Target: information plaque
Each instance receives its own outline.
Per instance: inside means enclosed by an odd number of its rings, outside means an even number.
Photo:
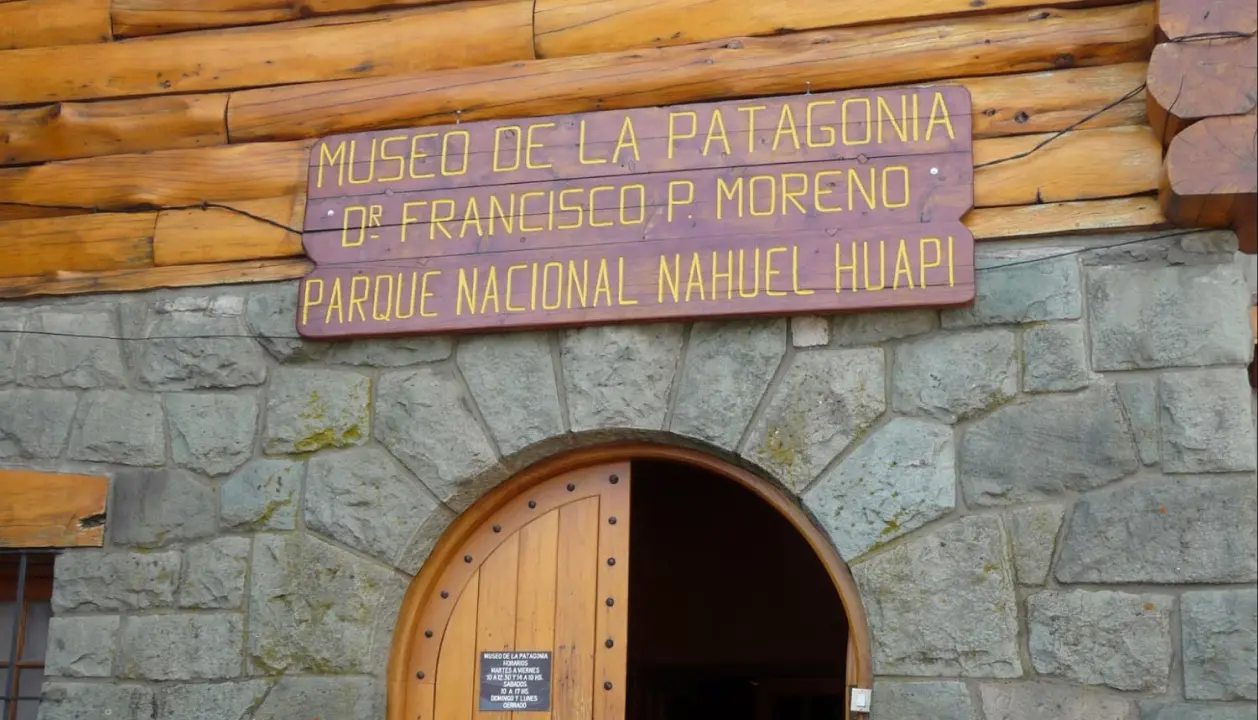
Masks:
[[[480,678],[479,711],[489,711],[544,712],[551,710],[551,694],[552,660],[550,651],[506,651],[502,652],[482,652],[480,656]]]

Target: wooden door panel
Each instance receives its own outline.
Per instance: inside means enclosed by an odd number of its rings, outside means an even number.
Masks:
[[[412,658],[417,669],[406,698],[407,720],[623,720],[627,645],[629,496],[630,478],[627,462],[570,472],[543,483],[509,501],[474,530],[443,571],[420,613],[421,629]],[[480,653],[506,650],[551,652],[551,712],[480,711]]]

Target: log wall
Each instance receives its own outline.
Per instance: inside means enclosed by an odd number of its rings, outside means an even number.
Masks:
[[[300,241],[307,156],[312,138],[335,133],[805,92],[920,83],[963,85],[973,97],[976,205],[966,221],[980,240],[1165,225],[1156,195],[1163,178],[1163,146],[1151,125],[1144,87],[1158,33],[1157,3],[999,0],[887,0],[875,3],[727,0],[462,0],[6,0],[0,11],[0,298],[298,278],[307,268]]]

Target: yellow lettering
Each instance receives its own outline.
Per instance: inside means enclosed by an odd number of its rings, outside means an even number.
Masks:
[[[878,95],[877,102],[878,142],[883,143],[883,126],[884,119],[891,127],[902,142],[907,142],[907,117],[907,95],[900,94],[901,108],[898,121],[896,115],[883,96]]]
[[[472,279],[469,285],[465,268],[459,268],[457,285],[458,289],[456,295],[456,316],[461,316],[463,311],[463,304],[466,300],[470,314],[476,314],[475,298],[479,283],[479,268],[472,268]]]
[[[709,148],[714,139],[719,139],[724,147],[723,154],[727,156],[732,154],[721,110],[717,107],[712,114],[709,127],[705,141],[702,154],[706,157],[708,154]]]
[[[514,193],[508,194],[509,200],[509,207],[504,209],[496,195],[490,195],[489,220],[489,235],[495,234],[495,217],[501,220],[507,234],[514,232],[514,220],[516,205],[516,197]]]
[[[470,224],[475,224],[475,237],[483,237],[484,233],[481,223],[479,209],[476,196],[470,196],[464,214],[463,220],[460,231],[460,238],[465,237]]]
[[[644,185],[638,184],[630,184],[622,187],[620,191],[620,211],[619,220],[622,225],[631,225],[640,224],[645,221],[645,204],[646,202]],[[636,204],[632,204],[626,199],[626,195],[631,191],[637,191],[638,197]],[[638,215],[636,219],[630,219],[626,214],[626,210],[635,206],[638,210]]]
[[[869,143],[872,139],[871,119],[873,120],[870,100],[866,98],[850,98],[843,101],[841,106],[842,142],[846,145],[860,145]],[[851,126],[863,123],[865,130],[864,139],[856,140],[849,138],[848,131]],[[849,105],[864,106],[864,119],[860,121],[848,118]]]
[[[324,168],[336,164],[337,170],[337,187],[343,186],[344,180],[345,143],[342,141],[337,144],[335,151],[329,152],[327,141],[320,144],[320,157],[318,169],[316,187],[323,188],[323,178]]]
[[[789,103],[783,103],[778,124],[774,137],[773,150],[777,151],[781,138],[785,135],[790,135],[793,145],[796,150],[800,150],[800,142],[792,112]]]
[[[811,289],[801,289],[799,283],[799,272],[798,249],[798,245],[792,245],[792,283],[794,295],[809,295],[814,294],[815,290]]]
[[[608,306],[612,305],[611,298],[610,283],[607,262],[605,258],[601,258],[599,262],[599,266],[594,295],[594,307],[598,307],[598,299],[601,293],[605,297],[605,301]]]
[[[712,252],[712,261],[713,265],[712,274],[712,296],[715,300],[718,294],[717,285],[717,280],[723,278],[726,283],[726,293],[727,299],[732,299],[733,287],[733,249],[727,252],[727,271],[723,272],[719,271],[719,262],[717,250]]]
[[[470,132],[462,130],[452,130],[443,135],[442,142],[441,165],[441,174],[444,176],[457,176],[465,174],[468,168],[468,158],[470,142]],[[451,170],[447,167],[449,156],[449,142],[450,138],[457,135],[463,137],[462,159],[461,166],[457,171]]]
[[[837,103],[833,100],[822,100],[818,101],[810,101],[806,107],[806,128],[807,146],[812,147],[832,147],[835,143],[836,137],[833,128],[826,125],[814,123],[813,116],[814,108],[827,105],[832,106]],[[821,142],[814,141],[813,128],[819,128],[825,140]]]
[[[380,144],[381,160],[397,161],[397,168],[396,175],[376,178],[380,182],[393,182],[403,179],[405,172],[405,162],[404,155],[400,154],[396,155],[388,155],[388,144],[395,141],[403,141],[407,139],[405,135],[393,136],[383,139]]]
[[[531,214],[526,209],[527,201],[532,197],[541,197],[545,194],[541,191],[525,192],[520,196],[518,225],[521,232],[539,232],[544,229],[540,226],[535,227],[525,226],[525,217]],[[508,285],[510,282],[510,276],[508,273]]]
[[[878,287],[873,287],[870,280],[869,242],[863,242],[864,262],[864,269],[865,291],[878,291],[882,290],[886,287],[885,274],[885,242],[880,240],[879,243],[879,261],[880,269],[879,271],[880,283]]]
[[[419,310],[422,317],[433,317],[437,316],[437,312],[428,312],[426,309],[426,299],[434,295],[428,291],[428,286],[429,278],[441,275],[441,271],[437,270],[424,271],[422,278],[422,288],[420,294]],[[413,315],[414,311],[415,274],[413,271],[412,276],[412,297],[411,301],[412,307],[411,312]]]
[[[857,169],[851,168],[847,172],[848,195],[848,209],[854,209],[855,203],[853,188],[858,188],[864,198],[869,209],[877,209],[876,197],[877,193],[875,168],[869,167],[869,186],[868,190],[862,182]]]
[[[808,214],[806,210],[796,198],[807,194],[808,186],[808,176],[802,173],[788,173],[781,174],[782,204],[782,211],[783,215],[787,215],[787,207],[788,203],[794,205],[801,214]],[[789,188],[790,180],[798,180],[802,182],[802,187],[797,191],[792,192]]]
[[[418,218],[411,217],[409,213],[411,208],[419,208],[427,203],[427,201],[411,201],[403,203],[399,242],[406,243],[406,227],[410,224],[414,224],[419,222]]]
[[[453,220],[456,213],[456,209],[454,201],[449,199],[438,199],[432,201],[432,211],[430,227],[430,241],[435,240],[435,236],[436,230],[440,229],[447,239],[453,239],[451,233],[446,229],[442,223]],[[440,208],[446,208],[442,211]]]
[[[482,298],[480,313],[485,314],[491,300],[493,304],[493,312],[497,313],[501,312],[499,297],[498,281],[496,270],[496,266],[490,265],[488,270],[484,296]]]
[[[904,208],[910,203],[909,170],[906,166],[898,165],[882,168],[881,189],[882,201],[885,207],[890,208]],[[903,194],[902,199],[898,203],[891,201],[888,197],[888,188],[891,183],[889,176],[893,173],[898,173],[901,178],[901,183],[903,187]]]
[[[355,177],[355,166],[358,164],[356,158],[356,140],[351,140],[349,146],[349,167],[348,180],[350,184],[365,184],[371,181],[374,174],[374,169],[377,141],[373,138],[371,142],[371,148],[369,156],[368,171],[366,178],[359,179]]]
[[[585,151],[586,141],[586,120],[582,119],[580,123],[579,134],[579,162],[586,165],[603,164],[608,161],[604,158],[595,158],[591,159],[586,157]]]
[[[776,178],[773,176],[766,175],[752,177],[748,184],[749,186],[749,203],[748,208],[750,215],[762,217],[774,214],[776,207],[777,192],[776,191]],[[758,195],[756,189],[756,185],[757,181],[767,181],[769,186],[767,192],[762,194],[767,195],[770,202],[768,210],[762,212],[758,212],[756,206],[756,199]]]
[[[508,267],[506,271],[506,310],[509,312],[523,312],[527,308],[514,306],[512,300],[514,292],[513,287],[513,275],[516,270],[528,269],[528,265],[522,264],[515,264]]]
[[[312,306],[320,306],[323,302],[324,282],[321,278],[307,278],[303,284],[302,325],[308,324],[309,318],[309,311]],[[317,297],[312,297],[312,289],[317,288],[318,292]]]
[[[543,144],[534,142],[534,132],[540,129],[554,128],[556,123],[550,122],[530,125],[527,131],[527,136],[525,150],[525,162],[526,168],[533,169],[542,169],[554,167],[551,163],[534,163],[532,155],[533,150],[543,148]]]
[[[388,322],[392,316],[393,286],[393,275],[376,275],[372,297],[372,318],[377,321]],[[388,290],[383,292],[381,291],[381,280],[388,280]],[[382,295],[385,301],[385,307],[382,313],[379,307],[379,303]]]
[[[914,288],[912,273],[912,268],[905,240],[901,239],[898,246],[895,274],[893,280],[893,289],[900,289],[900,276],[903,274],[907,279],[907,286],[910,290]]]
[[[518,139],[520,131],[520,127],[515,125],[501,126],[495,130],[493,153],[493,166],[492,168],[494,173],[518,170],[521,159],[521,146]],[[514,145],[514,153],[513,164],[509,167],[504,167],[499,165],[499,161],[501,144],[501,140],[504,134],[509,134],[515,140]]]
[[[755,113],[760,110],[766,109],[766,105],[754,105],[756,106],[738,107],[739,112],[747,113],[748,117],[747,121],[748,125],[748,153],[754,153],[756,144]]]
[[[542,275],[542,288],[541,292],[542,306],[544,310],[556,310],[560,308],[562,304],[563,296],[562,280],[563,276],[563,264],[555,261],[549,261],[543,266]],[[556,272],[554,283],[555,293],[555,298],[553,304],[549,303],[547,299],[551,283],[549,272],[553,267]]]
[[[767,249],[765,256],[765,294],[768,296],[784,296],[789,294],[783,291],[777,291],[773,290],[771,285],[772,277],[780,274],[780,271],[772,269],[772,258],[775,253],[784,252],[788,249],[784,247],[775,247]]]
[[[356,247],[362,245],[366,235],[367,209],[365,206],[357,205],[346,206],[343,212],[343,223],[341,245],[343,247]],[[357,224],[358,230],[357,238],[351,241],[349,230],[351,225],[350,218],[352,213],[358,213],[359,221]]]
[[[341,280],[339,277],[333,280],[333,285],[331,295],[325,313],[325,324],[329,324],[334,310],[337,316],[337,323],[344,323],[343,302]]]
[[[817,173],[814,178],[813,206],[820,212],[839,212],[844,209],[840,206],[836,206],[828,207],[822,204],[821,197],[832,194],[833,190],[829,189],[823,190],[823,188],[834,188],[835,181],[824,182],[822,177],[837,176],[842,177],[844,171],[822,171]]]
[[[360,317],[364,323],[367,319],[363,306],[370,295],[371,281],[369,277],[365,275],[357,275],[352,277],[350,282],[349,321],[353,323],[353,316],[356,308]],[[362,285],[361,294],[358,290],[360,283]]]
[[[941,92],[935,91],[933,99],[931,113],[926,132],[926,141],[929,142],[932,136],[935,124],[940,124],[944,126],[947,132],[949,138],[955,140],[955,134],[950,119],[947,107]]]
[[[667,285],[675,303],[680,301],[679,289],[680,263],[680,254],[673,254],[673,266],[671,272],[665,255],[660,256],[658,275],[658,301],[661,305],[664,301],[664,290]]]
[[[674,206],[692,204],[694,199],[694,182],[687,180],[674,180],[669,182],[668,190],[667,213],[667,221],[671,223],[674,217]],[[675,194],[675,188],[686,188],[686,194],[684,198],[678,198]],[[719,217],[719,206],[718,208],[718,219]],[[688,215],[689,219],[693,215]]]
[[[411,272],[411,291],[409,301],[406,307],[410,310],[406,314],[402,314],[402,299],[403,277],[400,271],[397,275],[397,284],[394,316],[398,319],[408,319],[413,317],[415,311],[416,291],[416,272]]]
[[[924,290],[927,286],[927,269],[941,266],[942,255],[941,244],[939,238],[922,238],[919,242],[919,257],[921,264],[919,278],[919,286]],[[934,248],[934,259],[928,263],[926,259],[926,248],[928,243],[932,244]]]
[[[597,209],[596,201],[595,197],[598,192],[614,190],[614,186],[599,186],[592,189],[589,194],[590,198],[590,204],[589,223],[591,227],[610,227],[615,224],[611,221],[600,223],[595,220],[595,213]]]
[[[723,177],[717,177],[718,200],[717,207],[717,220],[723,219],[723,201],[726,200],[734,201],[738,210],[738,218],[743,217],[743,178],[739,177],[735,180],[732,186],[728,185]]]
[[[954,259],[953,255],[954,245],[954,241],[952,236],[948,236],[948,258],[947,265],[949,273],[949,287],[954,287]]]
[[[618,304],[623,306],[632,305],[638,305],[637,299],[629,299],[625,297],[624,290],[625,268],[625,262],[624,257],[618,256],[617,260],[618,266],[618,287],[617,294]]]
[[[693,111],[678,111],[669,113],[668,140],[668,150],[667,157],[671,160],[674,156],[675,144],[677,140],[693,138],[697,136],[697,114]],[[689,134],[683,135],[677,133],[675,123],[676,119],[680,117],[689,117],[691,126]]]
[[[852,243],[852,258],[850,264],[846,264],[842,262],[842,250],[843,244],[839,242],[835,244],[835,293],[841,292],[843,285],[842,275],[845,270],[851,272],[851,282],[850,289],[854,292],[858,291],[857,270],[857,261],[856,244]]]
[[[685,302],[690,302],[693,290],[697,287],[700,300],[706,300],[701,260],[698,252],[694,252],[691,259],[686,287]]]
[[[566,288],[566,305],[568,309],[573,309],[573,292],[575,286],[580,303],[579,307],[583,308],[587,306],[588,276],[588,260],[582,260],[582,269],[580,279],[580,284],[576,284],[577,273],[575,261],[568,260],[568,279]]]
[[[565,196],[570,193],[581,193],[581,188],[571,188],[559,192],[559,207],[561,212],[576,212],[576,218],[575,224],[566,225],[561,223],[558,226],[559,229],[572,229],[581,227],[583,215],[583,206],[579,204],[575,206],[570,206],[566,204]]]
[[[640,161],[640,156],[635,133],[631,118],[627,115],[624,120],[617,144],[614,150],[612,161],[614,163],[618,163],[621,150],[625,148],[630,148],[633,150],[634,162]],[[626,136],[628,140],[626,143]]]
[[[427,153],[419,150],[419,141],[423,139],[436,137],[437,133],[429,133],[420,133],[412,136],[411,143],[411,150],[408,168],[408,174],[411,179],[426,179],[435,177],[435,173],[416,173],[416,161],[428,157]]]
[[[760,257],[760,248],[756,247],[754,250],[753,291],[749,294],[745,291],[746,282],[744,250],[740,248],[738,251],[738,293],[740,298],[753,298],[759,295],[760,289],[759,285]]]

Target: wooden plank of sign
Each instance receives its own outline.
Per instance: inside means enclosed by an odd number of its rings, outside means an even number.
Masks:
[[[518,251],[494,254],[318,267],[301,282],[297,326],[303,337],[323,339],[479,330],[500,330],[635,321],[828,312],[880,307],[952,306],[967,303],[974,298],[973,237],[961,222],[937,222],[843,232],[815,231],[705,237],[680,246],[668,240]]]
[[[853,160],[763,165],[643,175],[594,181],[576,180],[372,196],[368,205],[360,198],[325,199],[309,203],[304,244],[308,256],[319,264],[436,256],[496,253],[515,250],[701,237],[732,231],[778,234],[794,230],[843,229],[959,219],[973,204],[972,159],[968,151],[865,161]]]
[[[599,112],[518,121],[490,121],[399,131],[388,130],[337,136],[316,141],[310,151],[309,198],[448,188],[783,162],[962,151],[971,146],[972,128],[970,95],[963,86],[850,91]]]

